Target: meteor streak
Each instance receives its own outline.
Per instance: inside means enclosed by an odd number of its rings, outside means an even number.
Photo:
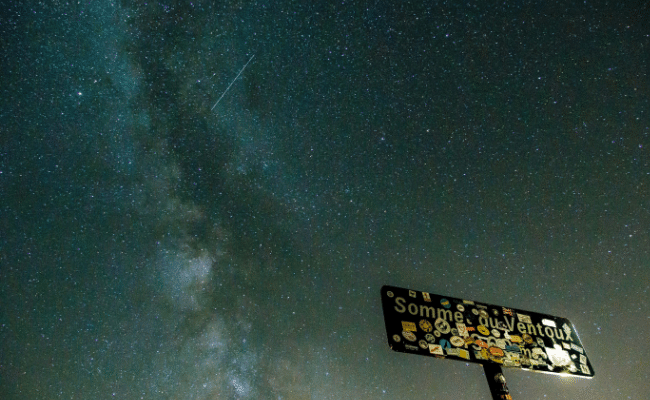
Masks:
[[[241,74],[253,58],[255,56],[253,55],[243,67],[227,88],[216,102],[211,109],[211,111],[212,111],[224,96],[228,91],[233,84]]]

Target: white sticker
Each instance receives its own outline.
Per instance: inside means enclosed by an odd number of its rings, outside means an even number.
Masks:
[[[571,364],[571,359],[568,352],[561,349],[553,348],[546,348],[546,351],[552,364],[556,366],[567,366]]]
[[[581,371],[585,374],[590,375],[590,371],[588,367],[586,365],[582,364],[580,365]]]
[[[542,324],[543,324],[550,327],[556,328],[556,324],[553,320],[547,319],[542,319]]]
[[[546,358],[546,355],[544,351],[541,347],[537,347],[532,349],[532,353],[535,358],[539,358],[536,356],[539,356],[543,358]]]
[[[450,348],[446,349],[448,355],[458,356],[459,354],[459,350],[461,349],[455,348]]]
[[[429,350],[430,354],[443,355],[445,354],[441,345],[435,344],[429,344]]]
[[[583,348],[572,343],[571,346],[572,349],[582,354],[584,352]]]
[[[467,330],[466,325],[461,323],[457,323],[456,325],[457,327],[459,336],[466,337],[464,338],[469,337],[469,334]]]
[[[435,322],[435,326],[442,334],[446,334],[450,332],[451,328],[448,322],[445,320],[441,318],[437,318]]]

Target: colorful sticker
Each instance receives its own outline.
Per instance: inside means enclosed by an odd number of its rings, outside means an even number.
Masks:
[[[417,338],[416,337],[414,333],[410,331],[403,331],[402,334],[403,337],[408,340],[412,342],[416,341]]]
[[[451,306],[451,304],[448,299],[442,298],[440,301],[441,304],[444,308],[449,309]]]
[[[425,292],[422,292],[423,297],[424,301],[431,302],[431,298],[429,293]]]
[[[393,340],[396,342],[401,342],[401,337],[399,335],[395,334],[394,336],[393,334]]]
[[[475,344],[479,346],[479,347],[486,348],[488,347],[488,344],[484,341],[480,339],[476,339],[478,340],[475,340]]]
[[[419,324],[420,328],[425,332],[432,332],[433,328],[432,324],[427,320],[423,319],[419,321]]]
[[[503,307],[503,313],[504,315],[513,316],[513,311],[512,309]]]
[[[523,338],[517,335],[509,335],[509,340],[513,343],[521,343]],[[531,337],[531,341],[532,343],[532,339]]]
[[[445,354],[441,345],[435,344],[429,344],[429,350],[430,354],[443,355]]]
[[[417,293],[415,291],[411,290],[409,290],[409,296],[415,298],[417,297]]]
[[[516,346],[506,345],[505,348],[505,350],[511,353],[518,354],[522,353],[520,347]]]
[[[450,339],[451,344],[457,347],[461,347],[465,346],[465,342],[461,337],[457,336],[452,336]]]
[[[482,325],[478,325],[477,328],[478,332],[485,336],[489,336],[490,332],[488,328]]]
[[[464,337],[469,337],[469,334],[466,328],[465,324],[459,323],[456,324],[458,331],[458,335]]]
[[[489,347],[488,351],[489,351],[491,355],[498,357],[503,357],[504,355],[504,353],[502,349],[498,347],[494,346],[490,347]]]
[[[523,339],[525,343],[530,345],[531,344],[533,343],[533,339],[529,334],[525,333],[522,336]]]
[[[417,331],[416,324],[413,322],[406,321],[402,321],[402,327],[404,331]]]

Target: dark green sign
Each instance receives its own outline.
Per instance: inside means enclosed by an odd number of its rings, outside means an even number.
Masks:
[[[594,376],[594,372],[574,327],[567,319],[553,316],[424,292],[389,286],[384,286],[381,290],[382,301],[389,346],[395,351],[483,364],[495,363],[505,367],[519,368],[540,372],[590,378]]]

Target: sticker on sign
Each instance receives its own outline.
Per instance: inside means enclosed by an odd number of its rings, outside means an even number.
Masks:
[[[483,364],[495,363],[505,367],[518,368],[539,372],[589,378],[594,377],[594,372],[575,328],[567,319],[529,311],[455,298],[384,285],[381,290],[381,296],[389,346],[395,351]],[[408,344],[419,341],[426,345],[416,346]]]

